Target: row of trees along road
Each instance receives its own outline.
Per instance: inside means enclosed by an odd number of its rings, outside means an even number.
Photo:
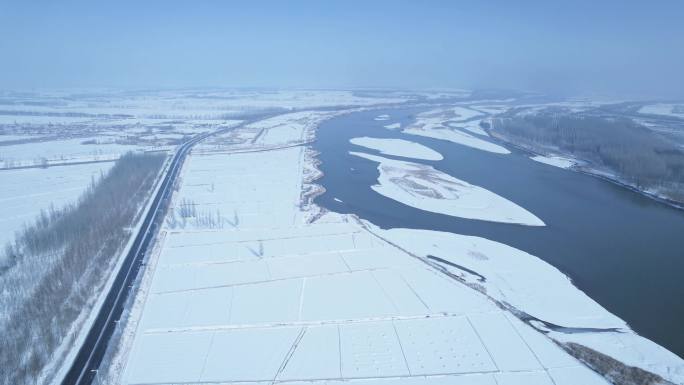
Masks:
[[[14,241],[6,245],[0,256],[0,339],[3,345],[0,351],[0,384],[36,384],[38,376],[62,343],[73,343],[69,332],[78,317],[91,309],[97,296],[116,263],[131,234],[131,228],[142,213],[142,209],[153,188],[166,156],[161,154],[128,153],[120,158],[107,173],[94,180],[77,201],[62,208],[51,208],[42,212],[35,221],[17,234]]]

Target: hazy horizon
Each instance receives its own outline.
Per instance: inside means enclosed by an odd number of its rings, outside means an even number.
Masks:
[[[684,4],[676,0],[642,4],[608,1],[595,4],[587,1],[559,4],[538,1],[473,3],[433,2],[419,4],[390,1],[329,3],[302,1],[291,3],[270,2],[228,3],[216,1],[185,3],[176,1],[120,2],[113,4],[97,4],[81,1],[59,2],[36,1],[0,5],[0,49],[5,59],[0,62],[0,89],[117,87],[123,88],[251,87],[274,88],[385,88],[405,89],[448,88],[490,88],[521,89],[559,95],[595,95],[652,98],[684,98],[684,26],[680,21]]]

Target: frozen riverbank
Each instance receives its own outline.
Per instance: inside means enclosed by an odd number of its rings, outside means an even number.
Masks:
[[[569,169],[577,163],[567,158],[562,157],[558,156],[547,156],[537,155],[530,158],[533,160],[545,164],[565,169]]]
[[[613,358],[627,366],[637,367],[656,374],[675,383],[684,383],[684,360],[649,340],[634,333],[625,322],[606,310],[573,285],[567,276],[538,258],[522,251],[503,244],[482,238],[435,231],[400,229],[383,230],[367,222],[371,232],[409,252],[485,294],[516,315],[561,344],[567,351],[572,351],[571,343],[583,346]],[[587,362],[598,365],[601,358],[597,356],[586,357]]]

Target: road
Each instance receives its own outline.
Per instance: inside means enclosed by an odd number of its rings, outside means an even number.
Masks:
[[[155,237],[166,211],[165,204],[171,198],[174,183],[180,171],[187,154],[195,144],[211,135],[221,133],[233,128],[198,135],[179,146],[172,159],[162,180],[162,184],[154,198],[131,247],[122,264],[93,324],[69,369],[62,381],[62,385],[86,385],[92,383],[107,348],[108,343],[116,327],[124,309],[124,305],[133,285],[135,279],[143,263],[147,249]]]

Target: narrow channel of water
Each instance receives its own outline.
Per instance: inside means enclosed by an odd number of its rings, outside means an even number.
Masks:
[[[342,116],[323,123],[318,131],[314,148],[320,152],[321,168],[325,175],[318,181],[327,191],[316,199],[316,203],[332,211],[355,214],[384,228],[410,228],[436,230],[483,237],[521,249],[548,262],[572,278],[576,285],[603,306],[629,323],[635,331],[684,357],[684,211],[672,208],[600,179],[531,161],[525,153],[511,148],[512,154],[499,155],[440,140],[405,134],[382,127],[392,123],[408,124],[418,109],[361,112]],[[378,181],[377,163],[350,155],[349,151],[377,152],[353,145],[348,140],[360,136],[405,139],[420,143],[440,152],[445,158],[441,161],[411,160],[430,165],[455,177],[483,187],[520,205],[543,220],[547,227],[530,227],[456,218],[424,211],[407,206],[376,193],[369,187]],[[373,120],[380,114],[389,114],[391,119],[384,121]]]

